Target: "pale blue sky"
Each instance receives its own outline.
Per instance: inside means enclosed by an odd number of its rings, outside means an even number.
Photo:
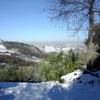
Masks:
[[[74,40],[78,40],[77,35],[75,37],[71,37],[71,35],[67,34],[67,32],[63,26],[59,25],[56,24],[58,23],[52,22],[51,22],[49,17],[48,16],[47,12],[44,12],[43,9],[46,9],[48,0],[0,0],[0,39],[6,40],[17,41],[44,41],[63,41]],[[84,34],[80,36],[80,39],[84,39],[86,36],[86,34]]]

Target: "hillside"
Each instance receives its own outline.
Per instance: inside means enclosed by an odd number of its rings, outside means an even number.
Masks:
[[[29,56],[34,56],[40,58],[44,56],[46,54],[38,48],[32,45],[24,44],[26,43],[14,42],[4,41],[3,44],[6,48],[12,50],[12,49],[17,51],[21,53],[22,54]]]
[[[1,41],[0,46],[0,61],[1,65],[5,63],[10,64],[8,63],[12,64],[16,64],[21,65],[27,64],[26,65],[35,63],[41,60],[41,58],[43,58],[46,54],[46,53],[42,51],[38,48],[32,45],[24,44],[26,43],[15,42],[5,41]]]

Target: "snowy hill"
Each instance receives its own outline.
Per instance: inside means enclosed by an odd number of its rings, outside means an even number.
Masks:
[[[46,53],[42,51],[38,48],[33,45],[29,45],[24,43],[18,42],[16,42],[4,41],[3,44],[7,49],[16,51],[17,54],[18,52],[25,55],[38,57],[39,58],[43,57],[45,54]]]
[[[94,74],[92,76],[91,74],[87,73],[82,72],[84,71],[77,70],[73,72],[61,77],[61,78],[65,80],[64,84],[63,82],[62,84],[56,81],[43,82],[39,83],[0,83],[0,100],[90,100],[100,100],[100,72],[91,73]],[[98,77],[93,76],[94,75],[97,75]]]
[[[38,48],[32,45],[24,44],[26,43],[14,42],[7,41],[4,41],[0,42],[0,64],[1,66],[3,62],[3,64],[6,63],[6,59],[10,59],[8,60],[14,62],[19,63],[16,61],[27,62],[39,62],[43,56],[44,57],[46,54],[46,53],[42,51]]]

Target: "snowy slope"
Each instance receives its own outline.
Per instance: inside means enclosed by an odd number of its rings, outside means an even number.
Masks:
[[[16,53],[14,50],[10,50],[5,47],[1,42],[0,44],[0,55],[10,55]]]
[[[5,64],[5,65],[8,64],[5,59],[6,58],[8,58],[10,62],[11,60],[13,63],[13,60],[14,60],[18,59],[24,62],[27,62],[36,63],[40,61],[41,61],[41,59],[47,54],[36,47],[34,46],[33,46],[23,43],[17,42],[3,41],[4,42],[0,42],[0,58],[1,60],[0,65]],[[12,60],[12,57],[14,59]],[[14,62],[15,64],[16,61]]]
[[[6,49],[6,47],[2,44],[0,44],[0,49]]]
[[[76,71],[69,74],[61,77],[61,78],[65,80],[65,83],[62,84],[58,82],[54,81],[45,82],[37,83],[0,83],[0,100],[90,100],[100,100],[100,72],[93,73],[98,75],[98,77],[92,76],[92,75],[87,73],[83,74],[83,72],[79,70],[76,70]]]

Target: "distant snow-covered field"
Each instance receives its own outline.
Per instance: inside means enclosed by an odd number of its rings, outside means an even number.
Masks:
[[[40,49],[47,53],[54,52],[58,52],[62,51],[66,53],[70,50],[73,49],[71,50],[78,49],[82,49],[86,48],[83,42],[73,42],[75,43],[71,42],[53,42],[49,43],[31,43]]]

